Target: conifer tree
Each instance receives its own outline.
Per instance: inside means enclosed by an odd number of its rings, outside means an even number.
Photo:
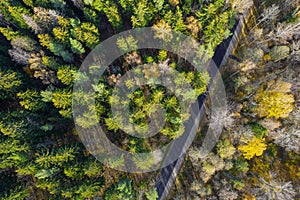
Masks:
[[[91,49],[95,47],[99,42],[100,38],[99,37],[99,33],[98,29],[94,24],[85,22],[81,24],[80,27],[78,27],[74,28],[74,33],[76,38],[84,44]]]
[[[0,27],[0,31],[6,38],[6,39],[10,41],[11,40],[15,38],[20,35],[20,33],[16,31],[13,31],[11,27],[5,27],[7,28],[3,27]]]
[[[8,8],[8,12],[9,11],[12,18],[20,27],[25,29],[29,28],[26,22],[23,17],[24,13],[26,15],[30,14],[30,11],[23,7],[19,6],[9,6]]]
[[[59,67],[59,68],[57,72],[57,76],[60,81],[64,84],[67,85],[71,85],[73,83],[75,74],[76,71],[69,66],[63,66]]]
[[[80,54],[86,53],[85,52],[85,50],[82,45],[78,40],[70,38],[71,49],[73,53]]]
[[[24,91],[26,92],[21,92],[17,93],[17,95],[20,100],[19,102],[21,106],[22,106],[26,109],[32,111],[37,111],[43,108],[44,106],[43,102],[41,101],[41,97],[37,91],[27,89],[29,90]]]
[[[4,99],[11,95],[15,92],[16,92],[19,87],[22,83],[22,82],[20,79],[19,74],[18,74],[15,72],[8,70],[9,71],[0,70],[0,99]]]
[[[141,0],[143,1],[139,1],[133,8],[133,14],[134,14],[131,18],[132,25],[134,28],[137,27],[142,27],[147,26],[150,21],[154,15],[155,11],[156,13],[156,8],[146,0]]]

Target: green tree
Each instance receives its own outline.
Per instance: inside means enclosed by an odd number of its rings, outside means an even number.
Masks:
[[[42,61],[43,65],[44,65],[48,68],[53,70],[57,70],[59,65],[54,57],[47,56],[43,56],[42,59]]]
[[[109,130],[113,130],[115,133],[118,129],[119,131],[119,125],[115,120],[114,118],[106,118],[105,121],[105,123]]]
[[[156,8],[150,3],[146,0],[140,0],[133,8],[133,14],[131,17],[132,26],[135,28],[136,27],[142,27],[147,26],[153,17],[155,12],[156,12]]]
[[[72,104],[72,92],[67,89],[63,90],[57,90],[53,92],[53,96],[52,101],[54,106],[59,109],[64,110],[66,110],[70,108]]]
[[[50,152],[48,151],[41,154],[35,159],[35,163],[36,163],[41,167],[49,168],[49,167],[53,165],[58,166],[60,167],[69,162],[74,160],[75,159],[77,154],[78,154],[78,147],[70,146],[64,146],[56,149],[54,149]]]
[[[101,176],[103,172],[103,167],[101,162],[100,164],[100,162],[96,160],[92,161],[91,160],[87,160],[87,162],[86,162],[83,170],[85,175],[89,177],[90,178],[96,178]]]
[[[70,38],[71,49],[73,53],[80,54],[86,53],[85,52],[85,50],[80,42],[75,39]]]
[[[98,182],[93,182],[95,183],[87,181],[85,182],[79,186],[79,187],[75,193],[78,194],[80,200],[81,199],[85,199],[94,197],[97,191],[98,192],[100,189],[100,185],[102,185]]]
[[[154,156],[152,155],[143,155],[137,154],[133,156],[133,160],[137,168],[144,170],[148,170],[153,166],[154,162]]]
[[[154,4],[154,5],[158,11],[162,10],[163,8],[164,2],[166,1],[162,0],[153,0]]]
[[[19,100],[20,105],[24,107],[26,109],[32,111],[37,111],[43,108],[44,107],[44,103],[41,101],[41,97],[39,93],[38,92],[34,90],[29,90],[29,89],[24,92],[21,92],[17,93],[17,95],[20,101]]]
[[[133,8],[135,4],[135,0],[120,0],[119,2],[124,11],[128,12],[132,11],[132,7]]]
[[[125,38],[118,38],[117,41],[117,46],[124,52],[128,52],[130,50],[134,50],[138,48],[137,44],[138,42],[134,37],[130,35],[131,36],[129,36]]]
[[[23,7],[19,6],[8,6],[8,11],[9,11],[12,18],[21,28],[25,28],[25,29],[29,28],[26,22],[23,17],[23,15],[27,15],[30,14],[30,11]]]
[[[62,27],[56,27],[54,28],[53,29],[53,34],[55,38],[56,39],[66,45],[69,43],[69,40],[68,40],[70,37],[69,31],[66,28]]]
[[[122,20],[121,15],[120,15],[118,10],[118,6],[114,1],[110,0],[107,1],[103,0],[96,0],[93,2],[93,6],[96,10],[101,11],[103,11],[107,17],[109,22],[111,23],[114,28],[119,29],[122,24]]]
[[[93,48],[99,43],[100,39],[99,37],[100,37],[98,29],[94,24],[86,22],[83,23],[79,26],[81,27],[78,27],[74,28],[74,32],[75,36],[78,40],[82,42],[88,47],[91,49]]]
[[[37,36],[39,39],[40,45],[48,48],[49,49],[50,49],[50,45],[52,41],[52,40],[49,34],[38,34]]]
[[[10,27],[5,27],[7,28],[3,27],[0,27],[0,31],[6,38],[6,39],[10,41],[11,40],[15,38],[16,37],[20,36],[20,33],[17,31],[12,31],[14,30]]]
[[[117,200],[121,199],[126,200],[130,200],[135,199],[135,191],[133,190],[132,183],[130,180],[126,179],[121,179],[118,183],[117,185],[112,188],[109,189],[105,194],[104,199],[107,200]]]
[[[249,171],[249,165],[246,160],[245,160],[241,158],[239,159],[238,159],[234,162],[234,166],[233,170],[234,168],[234,173],[238,172],[245,173]]]
[[[158,197],[158,193],[156,189],[156,188],[153,187],[149,189],[145,194],[146,194],[146,198],[149,200],[157,200],[159,196]]]
[[[53,177],[59,170],[58,168],[54,167],[55,168],[47,169],[42,169],[37,171],[35,175],[36,178],[39,179],[44,179]]]
[[[51,42],[49,45],[49,47],[50,51],[54,53],[55,55],[60,56],[62,57],[64,61],[68,62],[72,62],[73,60],[73,56],[70,52],[66,50],[64,45],[54,42]]]
[[[67,85],[71,85],[73,83],[75,74],[76,72],[77,71],[70,66],[62,66],[58,68],[57,75],[58,79],[64,84]]]
[[[64,174],[68,177],[74,180],[77,179],[78,179],[83,176],[83,172],[81,166],[79,166],[78,161],[76,163],[72,163],[65,166],[64,169]]]
[[[20,75],[17,73],[13,71],[9,70],[1,70],[0,68],[0,99],[4,99],[16,92],[19,87],[20,85],[21,87],[22,82],[20,79]]]
[[[166,22],[166,23],[170,25],[174,31],[184,31],[186,30],[186,26],[183,19],[183,15],[182,12],[179,7],[176,7],[176,11],[174,12],[171,10],[166,13],[163,18]]]
[[[98,15],[96,11],[87,7],[83,7],[85,8],[83,9],[84,15],[86,20],[95,24],[99,24],[100,23],[98,17]]]
[[[24,187],[19,186],[14,189],[9,191],[10,192],[6,194],[0,199],[5,200],[21,200],[25,199],[30,196],[30,191],[27,187],[27,189],[22,188]]]
[[[33,0],[21,0],[25,3],[24,4],[30,7],[34,7],[34,5]]]
[[[234,146],[232,145],[228,139],[224,139],[226,140],[222,140],[218,143],[217,147],[217,151],[219,156],[224,159],[225,158],[231,159],[234,154],[236,150]]]

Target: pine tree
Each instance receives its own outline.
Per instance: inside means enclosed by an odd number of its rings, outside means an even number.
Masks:
[[[103,10],[107,17],[109,22],[111,23],[113,27],[117,29],[117,30],[120,29],[120,28],[122,24],[122,20],[120,15],[119,12],[117,4],[112,1],[106,1],[104,6],[103,9]]]
[[[137,154],[133,156],[133,160],[137,168],[144,170],[150,170],[154,163],[154,159],[153,155],[149,155]]]
[[[193,4],[193,0],[186,0],[183,2],[182,9],[183,13],[188,14],[190,14]]]
[[[69,32],[66,28],[60,27],[56,27],[54,28],[53,29],[53,34],[56,39],[60,42],[66,45],[67,43],[68,45],[69,41],[70,36]]]
[[[164,1],[165,0],[153,0],[155,6],[158,11],[162,10],[163,9]]]
[[[143,1],[139,1],[133,8],[133,12],[134,14],[131,18],[132,25],[134,28],[138,27],[142,27],[147,26],[153,17],[155,12],[156,12],[156,8],[146,0],[141,0]]]
[[[72,95],[70,91],[68,90],[55,90],[57,91],[53,92],[53,97],[52,101],[55,107],[61,109],[66,109],[70,107],[71,107],[72,101]]]
[[[19,87],[22,83],[22,82],[20,79],[20,75],[10,70],[1,70],[0,68],[0,99],[4,99],[16,92]]]
[[[100,23],[97,12],[94,10],[87,7],[84,7],[83,12],[84,12],[84,16],[86,20],[93,23],[94,24],[98,24]]]
[[[11,40],[21,35],[20,34],[18,31],[13,31],[11,27],[5,27],[7,28],[1,27],[0,26],[0,31],[6,38],[6,39],[10,41]]]
[[[35,159],[35,161],[39,166],[48,168],[52,165],[58,166],[60,167],[64,165],[64,164],[74,160],[76,156],[78,153],[78,147],[70,146],[65,146],[52,150],[52,152],[46,152],[42,154]]]
[[[33,0],[21,0],[25,3],[24,4],[30,7],[34,7],[34,5]]]
[[[102,167],[102,163],[101,163],[96,160],[94,161],[88,160],[83,170],[85,175],[91,178],[96,178],[101,176],[103,172]]]
[[[36,2],[35,1],[36,6],[39,6],[47,8],[54,8],[59,10],[63,10],[66,5],[66,2],[62,0],[40,0]]]
[[[6,193],[3,198],[0,199],[4,200],[22,200],[28,198],[30,194],[30,190],[27,188],[25,189],[21,186],[19,186],[14,189],[9,191],[9,193]]]
[[[80,25],[80,27],[78,27],[74,28],[74,32],[76,39],[80,41],[84,44],[91,49],[95,47],[99,42],[100,41],[98,28],[94,25],[95,24],[85,22]]]
[[[130,180],[126,179],[121,179],[116,186],[110,189],[105,193],[104,200],[120,199],[127,200],[135,199],[136,195],[135,196],[135,191],[133,190],[132,183]]]
[[[133,7],[134,7],[135,3],[135,0],[120,0],[119,2],[124,11],[129,12],[131,12]]]
[[[71,85],[73,83],[75,74],[76,72],[76,70],[69,66],[63,66],[59,67],[59,68],[57,72],[57,77],[63,84],[67,85]]]
[[[40,179],[52,178],[59,170],[58,168],[54,167],[55,168],[47,169],[42,169],[37,171],[35,175],[35,178]]]
[[[48,68],[53,70],[57,70],[59,66],[59,62],[58,64],[57,61],[54,57],[44,56],[42,58],[43,65],[44,65]]]
[[[80,54],[86,53],[85,52],[85,50],[82,45],[78,40],[70,38],[71,49],[73,53]]]
[[[124,52],[128,52],[130,50],[136,50],[138,46],[137,45],[138,41],[132,36],[131,35],[125,38],[118,38],[117,41],[117,46]]]
[[[149,189],[145,194],[146,194],[146,198],[149,200],[158,200],[156,199],[160,196],[158,196],[158,193],[156,189],[156,188],[153,187]]]
[[[182,12],[179,7],[176,7],[176,11],[175,12],[171,10],[170,10],[165,14],[163,18],[165,22],[171,26],[173,30],[178,31],[184,31],[186,28],[183,18],[183,16]]]
[[[23,15],[27,15],[30,14],[30,11],[25,8],[18,6],[9,6],[8,8],[8,12],[9,11],[12,18],[20,27],[25,29],[29,28],[26,22],[23,17]]]
[[[43,102],[41,102],[41,98],[38,92],[33,90],[26,90],[25,92],[21,92],[17,93],[17,95],[20,100],[19,102],[21,106],[22,106],[26,109],[32,111],[37,111],[43,108],[44,106]]]
[[[117,124],[113,118],[106,118],[105,121],[105,123],[109,130],[113,130],[115,132],[119,129],[119,125]]]
[[[48,48],[49,49],[50,49],[50,45],[52,41],[52,40],[49,34],[38,34],[37,36],[39,39],[40,45]]]
[[[97,191],[98,192],[100,189],[100,184],[101,186],[100,182],[93,182],[95,183],[91,182],[87,181],[88,182],[85,182],[79,186],[77,191],[74,193],[78,194],[80,200],[81,199],[89,199],[94,197]]]
[[[74,58],[72,54],[68,51],[65,48],[65,46],[59,43],[53,42],[52,41],[49,45],[49,47],[50,51],[54,53],[54,54],[62,57],[64,61],[68,62],[72,62]]]

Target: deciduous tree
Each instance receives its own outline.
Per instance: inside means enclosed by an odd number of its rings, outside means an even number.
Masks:
[[[237,148],[242,151],[243,151],[243,154],[244,158],[249,160],[255,156],[261,156],[266,148],[267,146],[265,142],[265,139],[260,139],[255,137],[250,141],[248,141],[245,145],[241,145]]]
[[[289,93],[291,88],[291,84],[289,83],[278,80],[279,81],[273,82],[269,82],[266,89],[262,88],[260,88],[255,96],[255,100],[258,104],[258,105],[255,109],[255,110],[259,115],[261,117],[265,117],[269,118],[273,117],[277,119],[280,118],[286,118],[293,109],[294,98],[292,94],[287,94]]]

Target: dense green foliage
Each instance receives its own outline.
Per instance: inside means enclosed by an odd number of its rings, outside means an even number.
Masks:
[[[116,172],[103,166],[83,146],[77,134],[72,117],[72,89],[75,78],[86,81],[87,75],[76,73],[87,54],[102,41],[119,32],[133,28],[149,26],[155,28],[160,27],[182,32],[195,38],[201,43],[200,55],[206,50],[211,58],[217,45],[230,35],[231,22],[234,17],[232,7],[223,0],[204,1],[124,0],[119,1],[107,0],[1,0],[0,5],[0,162],[0,199],[89,199],[97,198],[112,199],[135,199],[140,188],[139,181],[133,182],[134,175],[127,180],[119,177],[131,176],[123,172]],[[149,118],[156,111],[152,104],[161,104],[167,111],[166,124],[159,136],[151,141],[132,137],[117,137],[123,134],[118,123],[123,121],[122,117],[112,117],[108,105],[120,105],[119,100],[111,96],[114,85],[123,74],[139,65],[143,65],[146,70],[138,72],[146,78],[158,72],[161,66],[168,67],[178,70],[181,76],[188,80],[196,95],[189,91],[179,91],[186,101],[192,101],[205,91],[210,78],[205,71],[198,72],[182,59],[167,51],[133,51],[118,59],[110,69],[105,72],[104,80],[93,86],[96,92],[96,104],[97,116],[93,115],[88,108],[76,122],[84,128],[99,123],[106,128],[108,137],[125,150],[135,153],[140,152],[149,152],[152,147],[161,146],[160,138],[166,141],[181,136],[186,128],[182,125],[189,117],[189,111],[180,109],[178,99],[163,87],[152,84],[137,90],[133,93],[130,102],[121,102],[130,104],[131,111],[129,120],[139,125],[140,132],[145,132]],[[125,51],[130,47],[137,48],[137,42],[134,37],[118,38],[117,43],[121,51]],[[154,157],[141,158],[136,156],[133,161],[138,168],[147,169],[155,163]],[[226,140],[218,146],[223,158],[229,158],[233,155],[224,151],[227,147],[233,152],[232,146]],[[157,199],[157,193],[155,188],[143,188],[142,198]],[[85,107],[89,101],[89,95],[79,91],[73,97]],[[111,163],[116,166],[123,166],[125,157],[110,158]],[[168,36],[157,33],[156,37],[168,40]],[[179,77],[175,81],[178,87],[184,81]],[[132,88],[132,83],[128,80],[125,87]],[[147,183],[154,181],[146,178]]]

